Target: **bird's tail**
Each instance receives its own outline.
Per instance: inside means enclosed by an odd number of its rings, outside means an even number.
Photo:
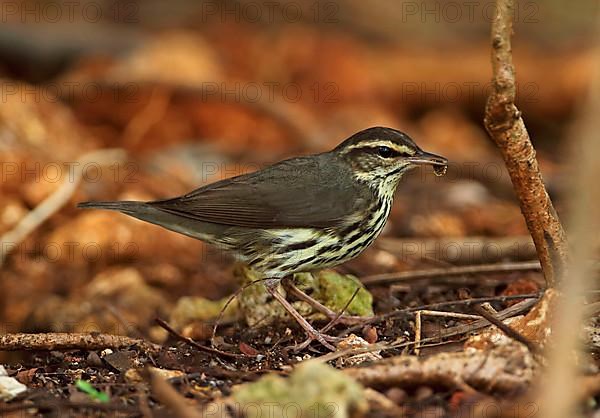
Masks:
[[[154,206],[150,203],[141,201],[109,201],[107,202],[81,202],[76,207],[87,209],[101,209],[117,211],[132,217],[161,226],[170,230],[184,234],[198,239],[202,239],[206,240],[221,230],[213,224],[196,221],[174,214],[166,212]]]
[[[90,201],[86,202],[81,202],[77,204],[77,208],[90,209],[98,209],[113,210],[122,212],[127,214],[131,214],[139,212],[148,207],[147,203],[139,201]]]

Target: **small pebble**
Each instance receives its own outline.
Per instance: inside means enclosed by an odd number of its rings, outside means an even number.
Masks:
[[[100,367],[104,366],[104,365],[101,359],[95,351],[91,351],[88,355],[86,361],[88,366],[93,367]]]
[[[385,396],[396,404],[398,405],[402,405],[404,403],[408,396],[405,390],[402,389],[397,387],[392,387],[385,392]]]
[[[365,326],[362,330],[362,334],[364,339],[370,344],[376,343],[378,339],[378,335],[376,327],[371,326]]]
[[[433,391],[430,387],[426,386],[419,386],[415,392],[415,399],[420,402],[425,400],[432,396],[434,392]]]

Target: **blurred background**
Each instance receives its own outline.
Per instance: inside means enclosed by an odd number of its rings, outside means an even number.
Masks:
[[[53,210],[50,217],[20,240],[4,234],[0,278],[0,331],[96,331],[146,335],[160,340],[151,326],[156,315],[168,316],[180,297],[190,295],[219,299],[237,289],[231,259],[202,243],[114,213],[75,210],[75,203],[85,200],[152,199],[183,193],[206,183],[259,168],[286,157],[328,150],[355,132],[378,124],[406,131],[424,149],[450,158],[449,174],[440,179],[427,170],[414,172],[399,188],[393,211],[382,237],[372,249],[342,268],[359,276],[433,266],[530,259],[535,256],[501,158],[482,127],[483,111],[491,80],[489,33],[495,6],[490,1],[363,1],[359,0],[195,1],[11,1],[1,2],[0,49],[1,102],[0,107],[0,235],[11,232],[27,213],[82,176],[82,183],[68,192],[68,202]],[[519,106],[537,151],[544,176],[559,212],[564,215],[569,145],[591,73],[595,2],[521,1],[517,3],[514,44]],[[88,152],[105,148],[124,149],[127,156],[117,160]],[[524,281],[521,292],[536,290],[536,281]]]

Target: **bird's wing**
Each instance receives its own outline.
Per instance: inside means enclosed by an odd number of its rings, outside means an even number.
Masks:
[[[326,228],[338,225],[360,208],[369,197],[369,191],[359,187],[345,176],[351,175],[349,169],[330,164],[332,157],[322,154],[310,158],[302,157],[286,160],[260,171],[223,180],[200,188],[180,197],[148,203],[161,210],[190,219],[201,221],[233,226],[257,228],[300,227]]]

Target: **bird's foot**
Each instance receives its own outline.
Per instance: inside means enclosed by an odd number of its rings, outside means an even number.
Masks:
[[[314,333],[305,332],[308,337],[305,341],[300,344],[297,344],[290,348],[292,348],[294,352],[298,352],[302,351],[309,346],[312,342],[316,340],[318,341],[327,348],[332,351],[338,350],[331,344],[331,342],[335,343],[341,341],[342,338],[331,336],[323,333],[313,328]]]
[[[312,341],[317,341],[327,348],[332,351],[336,351],[336,348],[329,341],[339,341],[337,337],[328,336],[317,330],[286,300],[284,296],[277,291],[276,284],[274,285],[267,285],[266,287],[268,291],[284,308],[298,323],[304,330],[309,338],[306,341],[293,349],[297,352],[309,345]]]
[[[366,317],[341,314],[335,312],[298,288],[295,285],[291,280],[284,279],[282,283],[287,291],[300,300],[304,301],[317,311],[325,315],[329,320],[335,320],[335,323],[339,323],[349,325],[354,325],[361,324],[370,320],[372,317]]]

